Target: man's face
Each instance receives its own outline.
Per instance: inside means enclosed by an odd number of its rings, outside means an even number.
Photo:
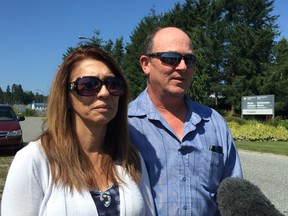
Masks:
[[[175,96],[183,96],[191,84],[193,72],[193,67],[190,65],[185,63],[184,59],[182,57],[179,64],[175,66],[165,63],[165,61],[161,60],[161,56],[156,56],[152,57],[146,56],[147,60],[147,65],[144,71],[148,77],[148,87],[156,94]],[[165,52],[173,52],[183,55],[188,54],[192,54],[192,46],[189,37],[183,32],[177,29],[163,29],[158,32],[155,36],[153,43],[152,53]],[[169,56],[169,53],[168,54],[163,56]],[[173,56],[171,53],[170,56]],[[177,57],[177,55],[173,54]]]

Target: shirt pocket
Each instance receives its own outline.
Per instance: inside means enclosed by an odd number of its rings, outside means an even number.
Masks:
[[[219,153],[207,150],[202,150],[200,155],[200,159],[199,161],[200,163],[198,167],[199,171],[199,182],[204,188],[206,190],[212,193],[216,192],[217,189],[221,180],[224,167],[224,155]]]

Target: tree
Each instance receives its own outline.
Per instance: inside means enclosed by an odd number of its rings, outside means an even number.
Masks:
[[[12,94],[10,90],[10,86],[8,85],[7,84],[6,92],[4,96],[4,103],[11,104],[12,104],[13,99],[12,98]]]
[[[120,39],[116,38],[115,43],[110,39],[106,42],[102,46],[101,48],[112,56],[119,66],[122,68],[123,63],[123,59],[125,54],[123,42],[123,37],[120,37]]]
[[[69,54],[75,50],[75,48],[73,47],[68,47],[65,54],[62,55],[62,60],[64,60]]]
[[[155,14],[155,10],[151,10],[150,15],[143,18],[140,22],[138,26],[136,26],[130,38],[132,42],[126,46],[126,53],[124,57],[123,64],[124,73],[127,78],[130,88],[130,94],[132,99],[138,96],[139,93],[144,90],[147,84],[146,78],[143,72],[139,63],[139,59],[142,53],[142,44],[145,39],[150,32],[154,29],[159,26],[159,16]]]
[[[5,102],[4,95],[4,91],[3,93],[1,86],[0,88],[0,104],[4,104]]]
[[[23,103],[24,93],[24,92],[20,83],[19,85],[13,84],[12,87],[12,102],[15,104],[19,104]]]
[[[84,41],[80,41],[77,46],[86,45],[90,45],[95,46],[99,48],[103,48],[105,42],[103,40],[100,36],[100,31],[98,30],[94,30],[94,31],[95,36],[94,34],[91,38],[83,38],[85,39]],[[76,49],[76,47],[68,47],[65,54],[64,53],[62,59],[64,60],[68,55]]]
[[[287,91],[288,81],[288,43],[287,39],[283,38],[276,44],[273,50],[272,60],[272,64],[270,65],[266,71],[264,78],[265,81],[262,87],[261,92],[263,94],[275,94],[275,111],[276,115],[280,115],[287,119],[288,115],[287,111],[288,109],[288,95]]]
[[[120,66],[122,65],[124,53],[123,37],[120,38],[115,40],[115,44],[110,38],[108,41],[104,41],[100,36],[100,31],[98,30],[94,30],[94,35],[90,38],[85,38],[85,41],[79,43],[78,46],[85,45],[87,45],[94,46],[103,50],[111,55],[117,62]],[[68,47],[66,53],[64,54],[63,55],[62,59],[64,60],[68,55],[76,49],[76,47]]]
[[[274,23],[278,16],[271,16],[270,13],[272,11],[274,0],[260,0],[256,1],[240,0],[224,0],[225,6],[224,19],[226,23],[225,48],[224,64],[223,67],[225,78],[225,83],[223,91],[223,95],[227,98],[227,101],[231,107],[231,114],[234,114],[235,109],[240,109],[240,97],[246,95],[258,95],[260,92],[261,85],[263,85],[263,75],[269,61],[269,57],[273,46],[274,39],[277,34],[276,30],[278,26]]]
[[[26,104],[30,104],[34,101],[36,101],[35,98],[35,96],[33,92],[31,91],[26,91],[25,93],[24,91],[23,104],[28,105]],[[46,101],[48,100],[44,97],[46,96],[42,96],[45,98],[41,101]]]

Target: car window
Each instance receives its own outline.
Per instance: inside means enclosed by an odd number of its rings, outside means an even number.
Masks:
[[[15,120],[16,118],[16,116],[11,108],[7,107],[0,107],[0,121]]]

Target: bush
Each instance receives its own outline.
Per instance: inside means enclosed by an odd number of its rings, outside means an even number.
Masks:
[[[238,117],[232,116],[228,116],[224,118],[226,119],[225,120],[228,122],[235,122],[241,125],[245,124],[245,121],[247,121]]]
[[[288,141],[288,129],[284,126],[282,126],[279,122],[277,125],[273,125],[269,123],[264,123],[253,120],[247,120],[244,125],[243,123],[242,125],[237,122],[227,122],[228,125],[230,129],[234,139],[237,141],[245,140],[254,141]]]
[[[36,111],[31,109],[25,109],[24,114],[23,112],[24,116],[28,116],[37,117],[38,115]]]
[[[273,124],[277,124],[274,126],[280,126],[285,127],[288,131],[288,119],[284,120],[278,119],[275,118],[275,123]]]

